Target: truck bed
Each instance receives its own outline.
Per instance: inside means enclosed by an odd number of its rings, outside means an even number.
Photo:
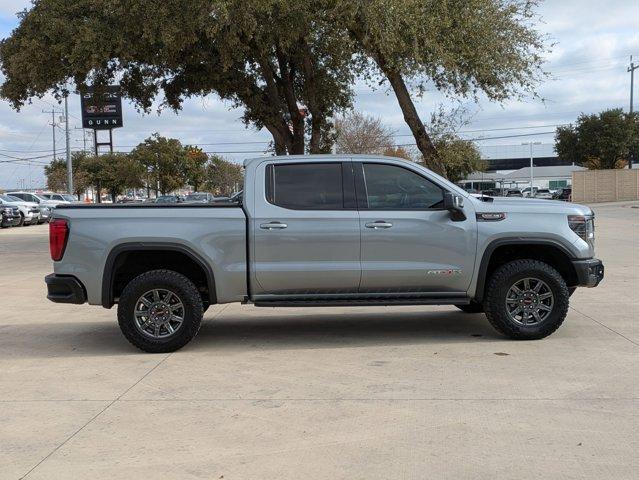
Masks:
[[[63,205],[55,210],[55,217],[67,219],[69,223],[69,236],[63,262],[54,262],[54,273],[61,275],[74,275],[85,285],[89,304],[105,305],[102,287],[110,263],[115,261],[113,257],[129,248],[160,251],[180,249],[209,266],[216,281],[216,294],[218,303],[242,301],[247,293],[247,218],[242,208],[233,204],[121,204],[75,205]]]

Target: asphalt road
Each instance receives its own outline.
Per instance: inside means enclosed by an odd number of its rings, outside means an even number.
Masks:
[[[46,226],[0,230],[0,479],[258,479],[519,479],[637,479],[639,467],[639,210],[616,205],[596,207],[598,256],[606,263],[606,278],[598,288],[577,290],[565,326],[544,341],[512,342],[495,334],[483,315],[464,314],[451,307],[264,309],[235,305],[210,308],[197,338],[183,350],[172,354],[145,355],[132,348],[120,334],[113,309],[53,304],[46,301],[43,276],[51,271]]]

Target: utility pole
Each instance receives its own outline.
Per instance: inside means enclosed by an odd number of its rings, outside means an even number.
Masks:
[[[633,57],[631,54],[630,59],[630,65],[627,70],[631,74],[630,87],[630,103],[629,112],[632,116],[634,104],[634,71],[639,68],[639,65],[635,65],[633,61]],[[632,152],[628,162],[628,168],[631,169],[633,168],[633,163]]]
[[[73,179],[72,164],[70,150],[70,136],[69,125],[68,102],[68,93],[64,98],[64,105],[65,127],[66,153],[67,177],[67,193],[73,194],[74,190],[73,185]]]
[[[57,125],[55,118],[56,114],[59,114],[63,112],[58,110],[54,109],[50,110],[43,110],[42,113],[51,114],[52,118],[52,121],[50,125],[52,126],[53,153],[53,157],[52,155],[53,160],[55,160],[57,155],[56,148],[56,134],[55,132]]]
[[[523,142],[522,145],[529,145],[530,149],[530,195],[529,195],[531,198],[535,196],[535,193],[533,187],[534,178],[533,169],[534,165],[533,162],[534,158],[533,153],[533,145],[541,145],[541,142]]]

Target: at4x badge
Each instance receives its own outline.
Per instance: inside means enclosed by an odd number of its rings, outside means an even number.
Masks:
[[[432,270],[427,270],[426,273],[428,276],[433,275],[449,277],[462,275],[463,272],[462,269],[434,269]]]

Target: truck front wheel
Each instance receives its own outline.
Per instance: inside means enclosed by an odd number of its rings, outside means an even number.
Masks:
[[[504,264],[493,273],[488,283],[484,303],[484,307],[487,318],[496,330],[512,339],[527,340],[544,338],[554,332],[563,322],[567,314],[570,292],[562,276],[548,264],[537,260],[523,259]]]
[[[195,285],[185,276],[171,270],[154,270],[142,274],[130,281],[121,294],[118,307],[118,322],[123,333],[130,343],[144,351],[152,353],[172,352],[186,345],[197,333],[200,327],[203,313],[202,299]]]

